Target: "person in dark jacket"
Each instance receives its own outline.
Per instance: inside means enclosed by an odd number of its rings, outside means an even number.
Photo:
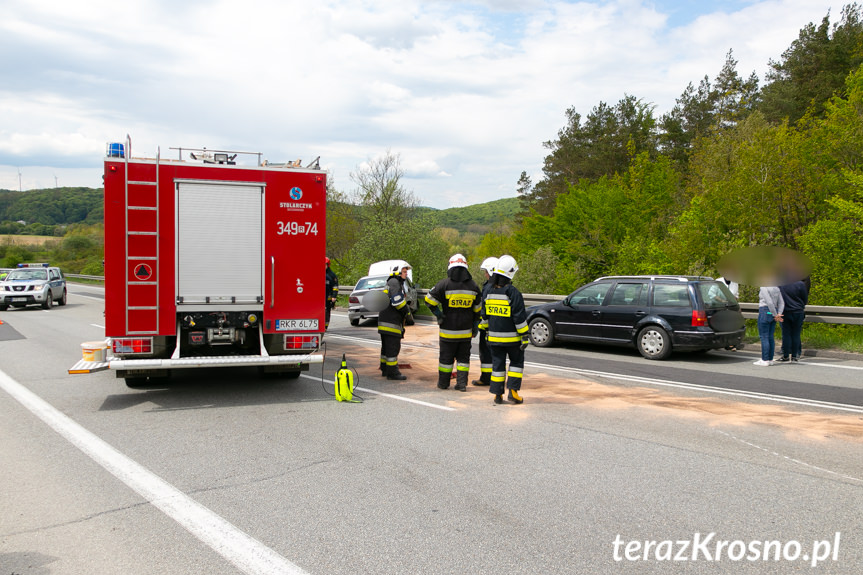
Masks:
[[[480,378],[472,381],[472,384],[478,386],[489,386],[492,370],[492,360],[490,348],[488,347],[486,328],[485,330],[481,323],[478,335],[480,366]],[[481,269],[485,276],[485,281],[482,287],[482,300],[484,300],[487,293],[491,286],[490,279],[494,272],[494,268],[498,260],[497,256],[484,259],[481,265]]]
[[[466,392],[470,365],[471,339],[477,334],[481,308],[481,291],[469,272],[466,258],[461,254],[454,254],[448,262],[447,278],[440,281],[430,290],[425,298],[429,310],[436,316],[439,326],[439,377],[437,385],[440,389],[449,389],[454,360],[456,364],[456,390]]]
[[[513,256],[505,255],[499,258],[491,280],[492,285],[484,297],[481,323],[487,330],[488,343],[492,356],[492,372],[490,382],[490,392],[495,395],[494,403],[503,404],[503,395],[505,388],[509,389],[508,399],[515,404],[522,404],[523,400],[519,393],[523,379],[524,351],[529,343],[527,317],[523,297],[520,291],[512,285],[511,281],[518,268]]]
[[[330,259],[325,256],[326,272],[325,297],[326,297],[325,308],[325,331],[330,323],[331,309],[335,307],[338,294],[338,279],[336,275],[330,268]]]
[[[778,361],[783,362],[797,362],[802,354],[801,334],[805,315],[805,307],[808,303],[808,292],[805,281],[801,280],[779,287],[785,305],[781,327],[782,335],[782,355]]]
[[[410,265],[395,265],[388,280],[384,292],[389,297],[389,305],[379,313],[378,324],[378,331],[381,338],[381,349],[380,366],[382,374],[390,380],[405,380],[406,376],[401,373],[398,367],[398,357],[405,331],[405,321],[410,311],[408,305],[404,285]]]

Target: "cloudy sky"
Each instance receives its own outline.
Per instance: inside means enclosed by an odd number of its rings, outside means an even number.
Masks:
[[[763,80],[770,59],[778,60],[807,22],[819,23],[829,10],[831,22],[838,21],[844,2],[829,0],[481,0],[475,2],[400,0],[143,0],[4,0],[0,30],[0,188],[16,190],[69,186],[101,187],[101,165],[106,143],[131,137],[134,155],[176,154],[170,147],[223,149],[260,152],[271,162],[320,157],[339,191],[350,193],[355,187],[349,175],[365,162],[389,151],[400,155],[406,185],[427,207],[448,208],[513,196],[522,170],[538,181],[546,152],[541,143],[555,138],[570,106],[586,116],[599,102],[614,104],[628,93],[655,105],[657,117],[670,110],[687,85],[718,74],[731,48],[742,77],[754,72]]]

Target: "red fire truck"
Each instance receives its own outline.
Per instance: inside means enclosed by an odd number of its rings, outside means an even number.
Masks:
[[[320,169],[318,160],[303,168],[300,161],[277,164],[267,163],[256,152],[248,165],[237,164],[236,156],[250,153],[200,149],[176,148],[177,159],[133,157],[128,136],[125,143],[109,144],[104,164],[105,272],[105,340],[101,346],[84,346],[83,358],[68,372],[87,373],[112,368],[131,388],[147,384],[148,378],[168,376],[173,369],[200,367],[257,366],[262,373],[281,372],[292,378],[324,358],[319,352],[324,326],[326,173]]]

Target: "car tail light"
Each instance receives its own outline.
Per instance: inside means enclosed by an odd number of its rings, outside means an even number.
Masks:
[[[705,311],[692,310],[692,318],[691,325],[694,327],[707,326],[707,317]]]
[[[112,340],[112,349],[114,354],[150,354],[153,350],[153,338],[116,338]]]
[[[359,304],[360,303],[359,298],[355,296],[351,296],[350,298],[349,296],[349,303],[355,304]]]
[[[284,350],[318,349],[319,344],[319,336],[315,335],[314,336],[308,335],[285,335],[284,346]]]

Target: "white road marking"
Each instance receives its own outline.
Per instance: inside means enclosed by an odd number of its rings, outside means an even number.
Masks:
[[[716,430],[717,432],[743,444],[777,457],[781,458],[796,464],[801,465],[820,472],[834,475],[840,478],[859,482],[863,482],[863,479],[856,477],[844,474],[820,467],[808,463],[760,446],[738,437],[730,433],[720,430]]]
[[[128,486],[242,571],[250,575],[301,575],[307,573],[276,552],[242,531],[123,454],[72,420],[0,370],[0,387],[63,437]]]
[[[361,387],[355,387],[354,389],[359,392],[369,393],[397,400],[446,411],[458,411],[454,408],[435,404],[423,401],[383,392]],[[305,374],[301,374],[301,377],[307,378],[316,381],[321,381],[321,378],[316,376]],[[328,382],[329,384],[334,386],[334,382]]]
[[[74,297],[82,297],[90,299],[96,299],[94,300],[104,301],[104,297],[98,297],[90,295],[88,295],[84,293],[77,292],[73,294],[76,296]]]

